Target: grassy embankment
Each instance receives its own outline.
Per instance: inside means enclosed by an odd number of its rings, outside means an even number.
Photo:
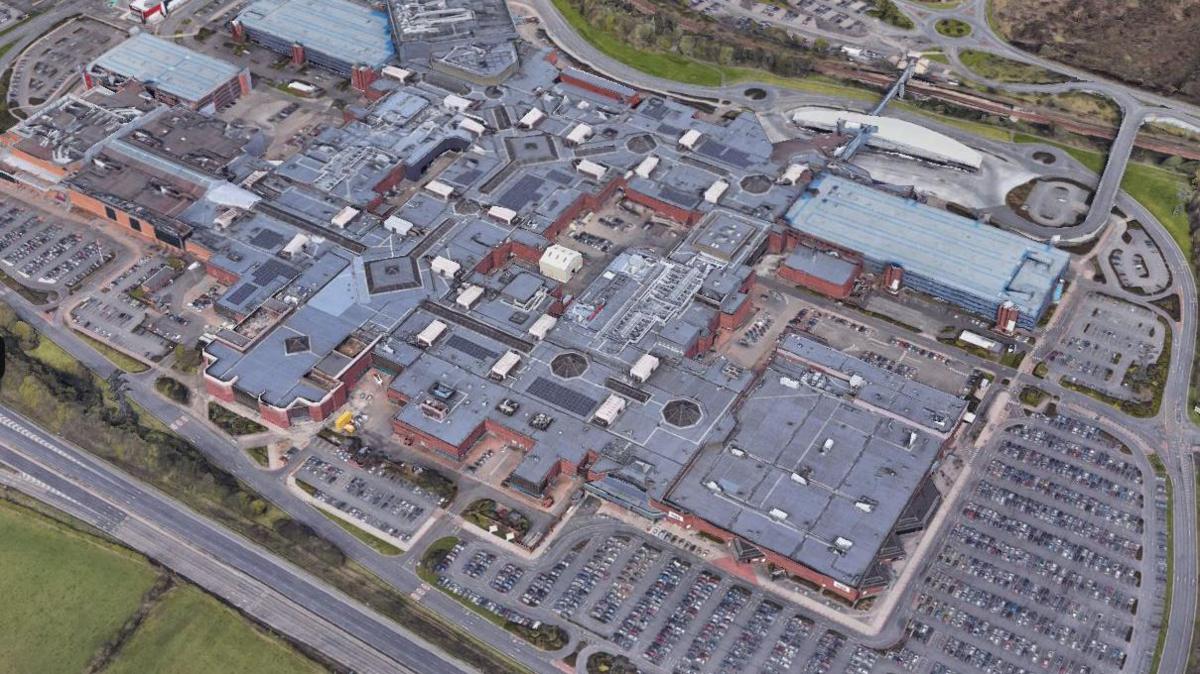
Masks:
[[[92,667],[110,673],[169,671],[178,674],[214,672],[269,674],[316,673],[325,669],[302,655],[284,641],[264,631],[212,597],[156,568],[146,558],[90,532],[89,527],[44,507],[37,511],[19,504],[27,499],[7,492],[0,500],[0,565],[0,623],[7,626],[0,633],[0,673],[49,672],[80,672]]]
[[[304,569],[463,661],[470,668],[493,672],[526,672],[525,668],[452,622],[435,614],[387,584],[306,525],[295,520],[209,460],[199,450],[132,405],[123,406],[101,380],[51,342],[17,319],[9,307],[0,303],[0,335],[6,339],[6,374],[0,382],[0,402],[27,416],[46,429],[104,459],[138,479],[168,493],[192,509]]]

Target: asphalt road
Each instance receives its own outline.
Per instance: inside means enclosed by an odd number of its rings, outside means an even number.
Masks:
[[[272,592],[286,599],[291,611],[279,610],[277,602],[267,604],[275,613],[261,619],[284,632],[302,622],[318,621],[326,638],[314,642],[327,646],[329,657],[363,672],[416,672],[428,674],[454,674],[468,670],[329,585],[194,512],[190,508],[128,476],[108,464],[44,431],[9,409],[0,406],[0,460],[39,481],[75,506],[72,511],[116,538],[127,541],[153,558],[180,557],[195,566],[215,561],[231,576],[218,592],[252,613],[260,597]],[[243,584],[245,579],[253,580],[248,589]]]

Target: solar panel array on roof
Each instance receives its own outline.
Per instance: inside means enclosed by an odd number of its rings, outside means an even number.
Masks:
[[[498,205],[517,211],[537,198],[537,192],[544,182],[541,178],[531,175],[524,175],[497,200]]]
[[[252,272],[253,281],[257,284],[261,286],[269,284],[273,280],[278,277],[289,277],[295,275],[295,269],[280,260],[274,259],[269,259]]]
[[[469,340],[459,335],[453,335],[447,340],[446,345],[472,357],[482,360],[494,359],[498,357],[498,353],[475,342]]]
[[[745,152],[741,150],[713,140],[706,140],[697,150],[700,154],[721,162],[741,168],[745,168],[753,164],[751,157]]]
[[[598,405],[597,401],[579,392],[544,377],[537,377],[527,389],[527,393],[541,399],[546,402],[566,410],[579,416],[586,416]]]
[[[235,306],[240,305],[248,299],[258,288],[254,283],[247,282],[238,287],[225,298],[226,302]]]
[[[249,241],[250,244],[263,249],[270,250],[276,248],[284,243],[285,239],[281,234],[273,230],[263,229],[255,234]]]

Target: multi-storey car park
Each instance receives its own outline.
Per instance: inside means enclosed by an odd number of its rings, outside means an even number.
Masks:
[[[209,112],[228,106],[252,89],[250,71],[146,33],[138,33],[103,54],[85,67],[83,77],[86,88],[100,86],[113,90],[130,80],[138,81],[157,99],[168,105],[179,105],[193,109]]]
[[[902,538],[921,529],[941,498],[929,475],[967,422],[963,400],[842,353],[809,337],[790,334],[751,367],[736,364],[725,352],[732,335],[750,322],[764,259],[778,258],[777,279],[844,300],[877,284],[937,295],[996,321],[1003,328],[1027,329],[1052,300],[1065,269],[1065,255],[861,182],[832,176],[817,145],[775,146],[752,114],[717,117],[576,69],[554,51],[517,43],[510,18],[497,3],[389,6],[389,20],[358,5],[259,0],[230,26],[235,35],[351,78],[363,99],[344,111],[344,124],[319,129],[283,162],[265,161],[262,138],[247,129],[136,96],[137,81],[114,92],[97,88],[63,106],[47,108],[5,136],[4,174],[190,255],[226,288],[215,304],[226,321],[205,345],[204,382],[209,395],[279,428],[331,419],[367,372],[386,380],[391,430],[400,445],[459,463],[484,439],[499,440],[521,453],[503,484],[536,502],[571,484],[644,517],[689,525],[737,546],[745,563],[769,563],[850,600],[880,592],[890,581],[889,563],[903,556]],[[43,115],[71,115],[49,156],[33,139],[47,136]],[[888,238],[888,254],[851,235],[867,229],[866,208],[872,230]],[[941,251],[988,247],[991,254],[918,256],[919,247]],[[114,103],[129,95],[141,101],[129,111]],[[404,61],[395,67],[390,30]]]

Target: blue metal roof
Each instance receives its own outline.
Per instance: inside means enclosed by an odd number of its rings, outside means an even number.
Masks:
[[[285,40],[301,44],[307,49],[333,57],[349,64],[361,64],[377,67],[392,59],[394,52],[387,15],[364,6],[341,0],[258,0],[236,17],[246,28],[261,31]]]
[[[91,66],[125,77],[135,79],[160,91],[186,101],[199,101],[240,74],[242,68],[146,33],[139,33],[112,48],[94,61]]]
[[[823,175],[814,180],[808,191],[789,208],[784,218],[792,227],[829,242],[859,252],[876,263],[900,265],[907,274],[917,274],[962,293],[999,302],[1010,301],[1025,315],[1037,315],[1070,261],[1067,253],[991,226],[832,175]]]

